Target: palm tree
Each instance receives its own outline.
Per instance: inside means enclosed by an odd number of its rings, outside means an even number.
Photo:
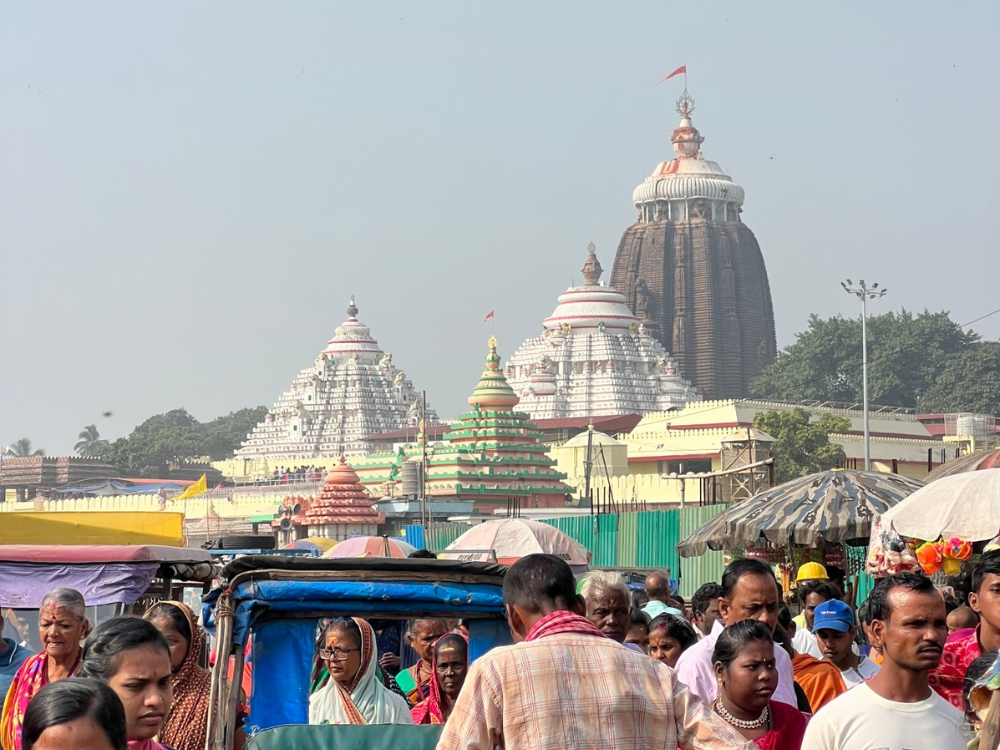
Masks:
[[[101,455],[108,444],[107,440],[101,439],[96,426],[92,424],[86,427],[79,435],[80,440],[75,444],[75,451],[82,457],[88,458],[97,457]]]
[[[22,438],[15,442],[6,449],[7,454],[14,457],[38,457],[45,456],[45,449],[37,449],[33,450],[31,440],[27,438]]]

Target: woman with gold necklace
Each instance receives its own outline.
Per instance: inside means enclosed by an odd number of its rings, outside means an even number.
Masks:
[[[720,689],[712,710],[761,750],[800,750],[807,722],[805,716],[791,706],[770,700],[778,684],[778,673],[775,666],[774,645],[770,630],[765,623],[755,620],[743,620],[727,627],[717,640],[712,657]]]

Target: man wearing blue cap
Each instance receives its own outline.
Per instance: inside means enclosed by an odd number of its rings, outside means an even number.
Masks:
[[[850,606],[837,599],[830,599],[816,607],[814,615],[814,624],[813,631],[825,659],[831,662],[841,670],[841,675],[848,690],[868,680],[880,671],[879,665],[854,651],[853,646],[856,634],[856,629],[854,613]]]

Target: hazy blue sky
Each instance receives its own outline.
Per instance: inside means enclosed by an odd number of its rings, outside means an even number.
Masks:
[[[355,292],[364,322],[444,417],[459,412],[481,373],[492,308],[503,357],[540,330],[559,293],[576,278],[592,239],[609,274],[621,232],[635,220],[631,191],[666,157],[682,81],[651,85],[686,61],[706,158],[718,161],[747,191],[743,218],[756,234],[768,264],[780,345],[788,345],[812,313],[857,315],[857,303],[839,288],[842,278],[880,281],[891,293],[873,309],[947,309],[962,323],[998,308],[999,3],[964,2],[949,8],[930,2],[647,3],[5,2],[0,7],[0,445],[27,435],[52,455],[69,453],[81,427],[95,421],[105,437],[118,438],[151,414],[184,406],[200,419],[272,401],[325,346]],[[1000,337],[1000,314],[973,326],[986,338]]]

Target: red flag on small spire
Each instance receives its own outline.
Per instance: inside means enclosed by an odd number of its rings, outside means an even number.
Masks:
[[[682,74],[686,75],[686,64],[681,66],[671,73],[659,81],[656,85],[658,85],[672,78]]]
[[[485,318],[483,322],[488,321],[494,318],[494,312],[496,311],[491,311]]]

